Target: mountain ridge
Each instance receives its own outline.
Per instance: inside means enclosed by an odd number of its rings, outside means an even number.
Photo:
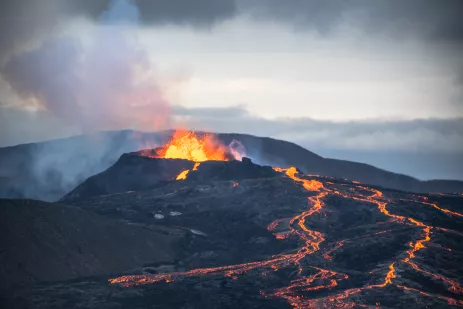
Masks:
[[[0,197],[11,198],[32,198],[50,201],[56,201],[93,175],[102,172],[114,164],[122,154],[161,145],[168,141],[173,131],[166,131],[150,133],[128,130],[106,131],[90,135],[83,135],[43,142],[18,145],[0,149],[0,176],[2,180],[0,188]],[[258,164],[276,166],[296,166],[305,173],[360,181],[365,184],[406,191],[421,193],[439,192],[444,193],[463,193],[463,181],[453,180],[422,180],[402,174],[387,171],[368,164],[336,159],[324,158],[294,143],[268,137],[260,137],[248,134],[216,133],[216,138],[226,145],[235,140],[241,141],[246,150],[246,155]],[[197,132],[197,134],[204,134],[209,132]]]

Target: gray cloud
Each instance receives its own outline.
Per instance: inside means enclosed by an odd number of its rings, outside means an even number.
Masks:
[[[348,24],[370,37],[376,37],[381,41],[384,37],[415,39],[438,48],[446,52],[450,51],[455,55],[463,53],[463,0],[411,0],[407,1],[395,0],[386,1],[354,0],[339,1],[335,0],[290,0],[286,1],[272,0],[193,0],[189,1],[175,0],[128,0],[139,9],[140,26],[171,24],[207,28],[211,27],[219,22],[243,15],[259,20],[278,22],[300,31],[316,31],[326,36],[336,31],[338,27]],[[111,8],[112,0],[83,0],[79,1],[65,0],[7,0],[2,2],[0,13],[0,61],[20,47],[31,41],[38,42],[45,40],[65,27],[66,23],[76,17],[83,16],[100,23],[101,16]],[[463,71],[463,62],[451,60],[458,63],[451,64],[457,82]],[[114,18],[110,22],[119,23],[120,19]],[[445,58],[446,54],[439,54],[438,58]]]
[[[90,18],[96,18],[108,8],[109,0],[82,0],[78,1],[66,0],[43,0],[39,1],[31,0],[6,0],[1,2],[0,17],[0,59],[32,40],[40,40],[55,33],[69,18],[81,16],[87,16]]]
[[[38,1],[32,0],[5,0],[1,2],[0,17],[0,59],[32,40],[40,40],[56,33],[71,19],[77,17],[86,17],[92,20],[99,21],[100,16],[111,8],[112,0],[42,0]],[[191,25],[203,27],[209,26],[221,20],[232,17],[236,14],[236,8],[234,0],[196,0],[192,1],[172,0],[130,0],[140,9],[140,20],[142,24],[172,24]],[[113,19],[111,23],[117,23],[121,20]]]
[[[463,39],[463,2],[458,0],[441,1],[437,0],[411,0],[407,1],[395,0],[384,1],[358,0],[348,0],[344,1],[330,0],[323,1],[311,0],[290,0],[286,1],[270,0],[257,0],[253,1],[239,0],[240,11],[247,12],[252,16],[259,18],[282,21],[294,25],[300,29],[308,28],[317,30],[323,33],[333,30],[343,22],[347,22],[362,29],[368,33],[373,34],[406,35],[412,34],[421,36],[425,39],[456,41],[461,43]]]
[[[182,108],[180,113],[183,117],[188,116],[190,126],[198,130],[208,130],[212,129],[219,132],[227,132],[248,133],[284,139],[299,143],[310,148],[327,148],[346,149],[379,150],[393,151],[397,150],[425,152],[441,152],[448,153],[463,152],[463,118],[445,119],[429,119],[385,121],[381,120],[339,122],[316,120],[309,118],[291,118],[267,119],[247,113],[243,106],[234,106],[227,108],[189,108]]]
[[[425,44],[426,48],[430,46],[439,51],[435,61],[446,61],[460,87],[463,65],[458,54],[463,53],[463,0],[411,0],[407,1],[397,0],[382,1],[360,0],[290,0],[286,1],[272,0],[146,0],[128,0],[139,9],[139,26],[147,26],[171,24],[208,29],[218,23],[239,16],[246,16],[258,21],[278,22],[298,31],[316,31],[323,35],[329,35],[336,32],[338,28],[347,25],[357,29],[360,33],[379,40],[398,39],[413,39]],[[112,0],[43,0],[39,1],[29,0],[7,0],[2,2],[0,13],[0,65],[19,48],[31,42],[39,43],[59,33],[60,29],[65,29],[66,23],[77,17],[86,17],[98,23],[102,21],[101,16],[111,8]],[[121,19],[113,18],[111,23],[119,23]],[[461,95],[455,100],[460,101]]]
[[[295,26],[299,29],[315,30],[324,33],[331,31],[345,21],[371,34],[408,35],[418,35],[424,39],[441,40],[462,43],[463,37],[463,2],[458,0],[411,0],[407,1],[395,0],[386,1],[354,0],[341,1],[335,0],[290,0],[286,1],[272,0],[192,0],[188,1],[178,0],[133,0],[140,10],[141,23],[146,24],[177,24],[205,27],[242,14],[265,20],[279,21]],[[28,0],[7,0],[2,2],[0,17],[0,54],[20,43],[52,32],[67,20],[77,16],[85,16],[91,19],[96,19],[110,7],[111,0],[44,0],[40,1]]]
[[[182,24],[200,26],[209,26],[219,21],[233,17],[236,13],[236,5],[234,0],[196,0],[192,1],[176,0],[162,1],[164,0],[134,0],[140,9],[142,21],[145,23],[164,24],[162,23],[173,24]]]
[[[172,106],[172,111],[173,115],[177,116],[207,118],[218,118],[220,119],[234,117],[242,117],[248,114],[246,110],[243,106],[235,106],[227,108],[213,107],[205,107],[189,108],[179,105],[175,105],[177,106]]]

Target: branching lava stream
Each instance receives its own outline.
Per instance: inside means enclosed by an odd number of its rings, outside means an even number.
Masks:
[[[430,242],[433,229],[438,229],[442,231],[450,231],[443,228],[430,226],[413,218],[394,214],[388,211],[387,205],[393,201],[385,197],[381,191],[363,186],[356,182],[349,185],[353,187],[348,195],[330,187],[334,184],[328,181],[310,180],[299,177],[295,167],[273,169],[278,172],[284,173],[295,182],[302,185],[306,190],[317,194],[308,197],[309,208],[289,220],[289,231],[283,233],[274,233],[275,237],[283,240],[289,237],[297,237],[302,245],[295,252],[276,255],[267,260],[219,267],[194,269],[189,271],[159,274],[124,276],[108,280],[113,284],[120,284],[127,287],[137,285],[159,282],[171,282],[179,278],[212,275],[222,275],[226,277],[234,278],[253,269],[270,270],[277,271],[284,268],[293,267],[298,267],[298,278],[289,282],[287,286],[268,291],[260,292],[265,297],[279,297],[285,299],[295,308],[340,308],[369,307],[364,304],[354,302],[349,298],[353,295],[367,290],[384,288],[390,286],[427,297],[434,297],[445,301],[452,305],[463,306],[463,301],[445,296],[431,294],[396,282],[398,268],[410,267],[415,271],[445,284],[450,292],[454,294],[463,294],[463,290],[460,283],[440,275],[421,269],[414,261],[417,254]],[[409,243],[409,249],[388,264],[388,268],[375,273],[383,273],[384,277],[374,284],[343,290],[336,288],[341,281],[350,279],[348,275],[334,270],[311,266],[306,266],[305,257],[319,251],[322,257],[328,261],[332,260],[331,254],[342,247],[345,243],[360,238],[369,237],[392,232],[388,230],[352,238],[348,238],[328,244],[325,251],[320,251],[320,246],[325,240],[324,233],[308,228],[305,220],[316,213],[320,214],[325,204],[324,200],[328,195],[351,199],[375,205],[380,212],[399,224],[420,228],[421,232],[418,239]],[[426,197],[411,201],[429,206],[450,216],[463,216],[459,213],[444,209],[435,204],[427,202]],[[313,292],[322,290],[334,292],[328,296],[318,297],[309,297]],[[276,220],[268,225],[267,230],[272,231],[277,228],[282,220]],[[189,171],[185,170],[176,179],[186,179]],[[307,276],[308,271],[316,273]],[[198,169],[199,164],[192,169]]]

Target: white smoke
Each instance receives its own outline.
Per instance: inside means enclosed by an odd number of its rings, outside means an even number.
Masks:
[[[27,196],[51,200],[59,198],[58,194],[74,188],[78,183],[110,166],[122,153],[139,149],[145,143],[130,132],[93,134],[101,130],[127,128],[150,130],[158,129],[169,122],[170,107],[163,91],[162,85],[149,58],[148,53],[133,35],[138,24],[139,15],[138,8],[128,0],[116,0],[100,17],[98,23],[86,29],[91,29],[85,37],[75,35],[55,36],[43,42],[35,49],[19,52],[8,58],[0,71],[3,79],[7,81],[13,90],[26,101],[30,100],[40,105],[42,112],[47,112],[84,133],[92,133],[87,136],[73,138],[57,143],[51,142],[23,148],[24,155],[28,157],[24,170],[31,174],[21,171],[24,159],[4,157],[5,161],[0,164],[0,176],[5,182],[0,189],[0,195],[7,196],[6,182],[10,179],[24,178],[24,184],[14,184],[18,190],[30,190],[23,193]],[[34,191],[47,192],[47,196],[36,196]],[[6,169],[7,165],[19,167],[14,169]],[[157,141],[150,141],[151,145],[156,145]]]
[[[133,35],[134,28],[138,27],[139,12],[137,7],[127,0],[115,0],[109,10],[101,15],[98,25],[92,27],[84,43],[78,36],[58,36],[45,41],[36,49],[13,55],[1,70],[2,76],[22,98],[38,101],[48,111],[87,132],[115,128],[130,128],[157,129],[166,124],[169,118],[169,106],[153,66],[149,60],[148,53]]]

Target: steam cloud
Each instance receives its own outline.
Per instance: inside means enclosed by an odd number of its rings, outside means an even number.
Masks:
[[[113,1],[109,10],[100,15],[99,24],[91,34],[88,44],[75,37],[55,37],[46,41],[37,49],[16,54],[10,58],[2,69],[2,76],[11,86],[14,91],[24,98],[37,100],[43,107],[70,124],[80,128],[84,131],[126,127],[149,129],[157,129],[167,121],[169,112],[169,105],[157,80],[153,68],[144,49],[137,43],[136,39],[126,34],[130,29],[137,26],[139,18],[138,8],[126,0]]]
[[[109,10],[100,15],[98,24],[94,29],[87,41],[71,36],[53,36],[41,44],[38,48],[14,54],[3,65],[0,72],[3,79],[7,81],[13,90],[26,100],[34,100],[40,104],[42,108],[73,126],[86,133],[107,129],[132,128],[153,130],[168,123],[170,109],[152,65],[149,60],[146,52],[136,39],[128,35],[129,30],[138,27],[139,13],[138,8],[128,1],[118,0],[112,3]],[[16,195],[15,190],[19,190],[28,197],[55,200],[60,197],[58,193],[71,190],[74,186],[93,174],[99,173],[114,163],[122,153],[138,150],[144,144],[157,145],[157,140],[144,141],[141,135],[134,136],[131,131],[123,131],[118,133],[96,134],[73,138],[59,142],[50,142],[23,148],[29,166],[21,166],[20,162],[24,162],[24,158],[11,158],[8,154],[8,148],[0,153],[0,178],[5,181],[0,188],[0,196]],[[31,184],[25,193],[20,183],[7,184],[10,175],[23,175],[24,181]],[[47,192],[45,196],[36,196],[35,192]]]

